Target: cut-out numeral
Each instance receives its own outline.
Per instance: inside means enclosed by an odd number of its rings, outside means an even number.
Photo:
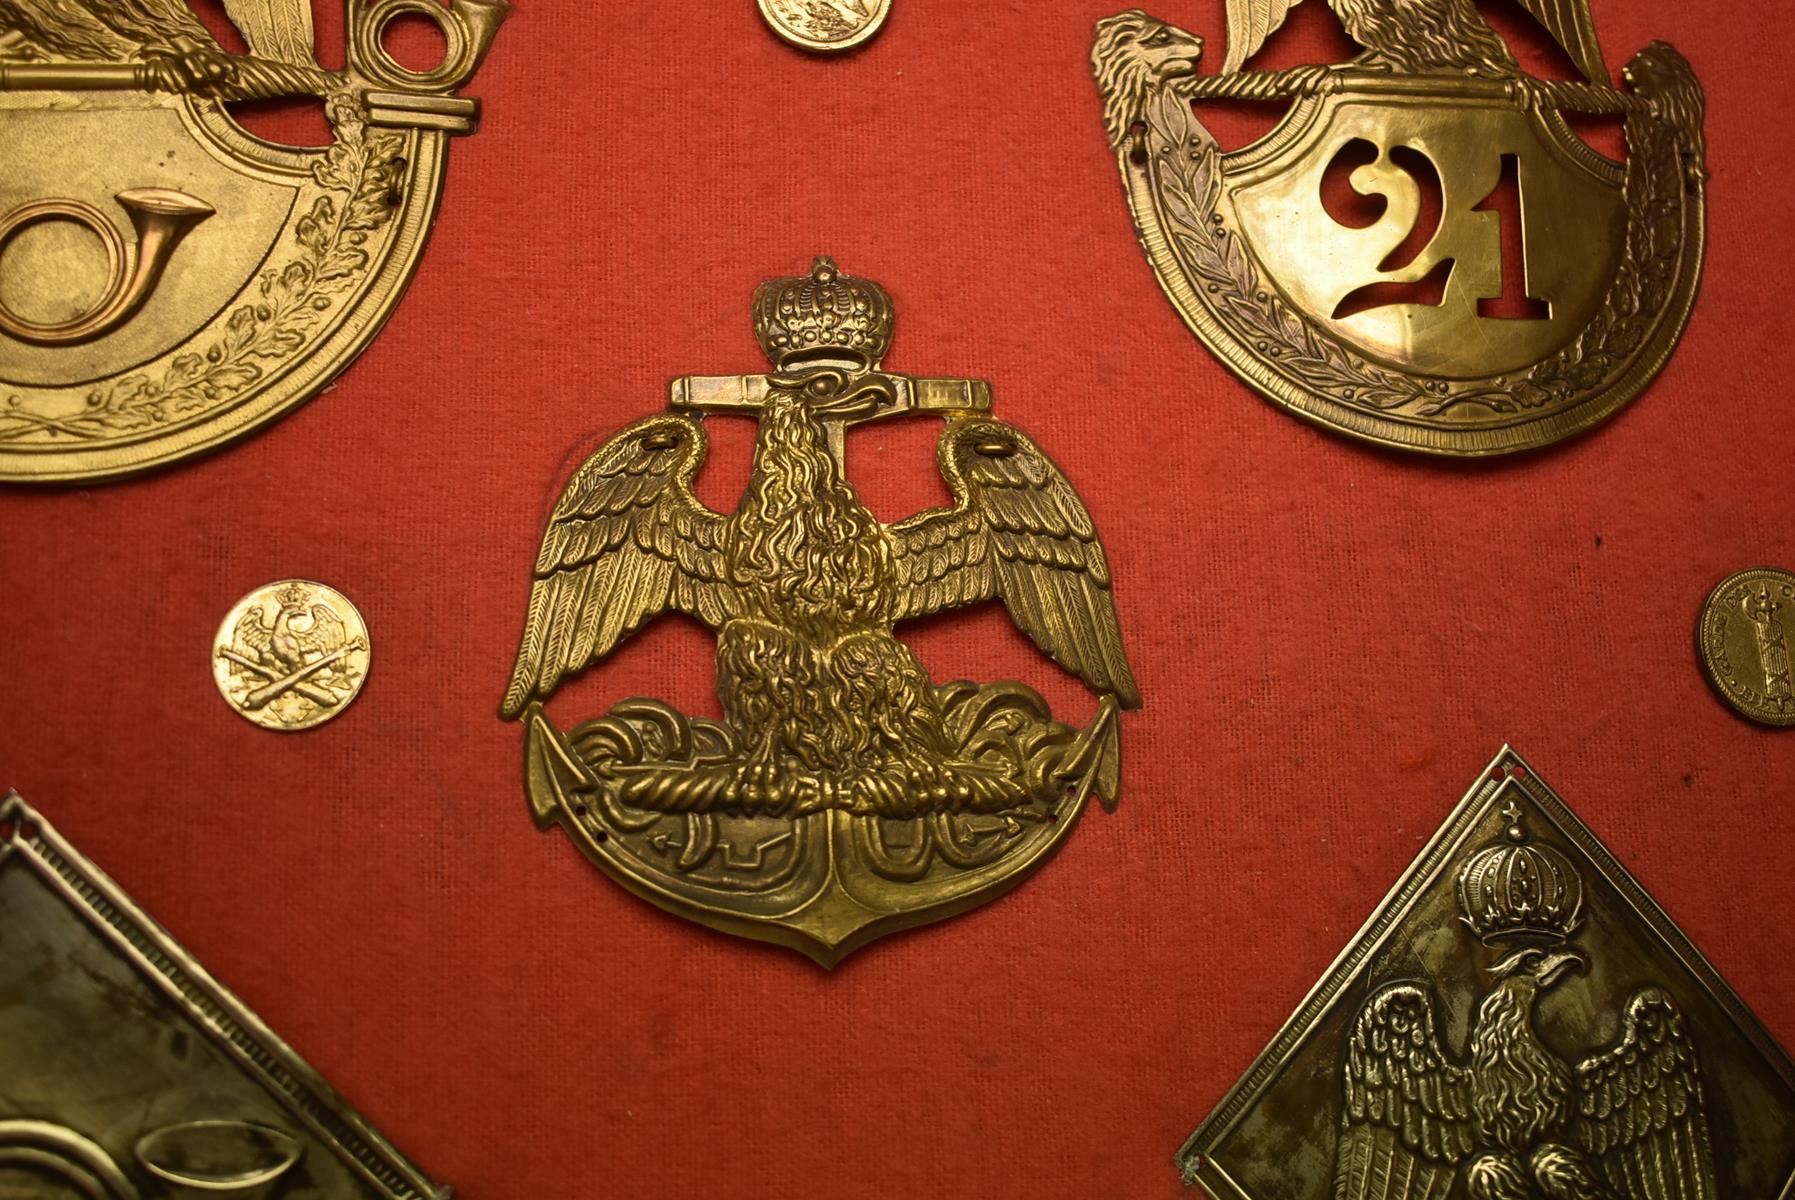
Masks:
[[[1500,266],[1501,294],[1495,297],[1480,298],[1477,303],[1478,315],[1483,318],[1521,320],[1544,320],[1550,317],[1550,305],[1531,296],[1527,283],[1526,260],[1522,219],[1518,160],[1515,154],[1503,154],[1501,175],[1492,191],[1472,211],[1494,211],[1500,216]],[[1517,290],[1511,286],[1516,278],[1522,284]]]
[[[1476,302],[1480,318],[1541,321],[1550,317],[1550,304],[1529,295],[1517,156],[1504,153],[1498,184],[1470,211],[1498,213],[1501,294]],[[1383,274],[1403,270],[1419,259],[1439,236],[1445,224],[1444,190],[1436,164],[1420,150],[1403,144],[1389,150],[1389,161],[1411,179],[1419,198],[1416,221],[1377,268]],[[1456,259],[1443,258],[1420,279],[1406,282],[1383,280],[1353,289],[1337,305],[1333,318],[1341,319],[1372,309],[1394,305],[1439,306],[1443,301]],[[1369,142],[1357,138],[1340,149],[1324,174],[1322,203],[1330,218],[1346,228],[1365,228],[1374,223],[1388,202],[1385,194],[1354,195],[1350,203],[1341,202],[1340,191],[1353,170],[1376,159]]]

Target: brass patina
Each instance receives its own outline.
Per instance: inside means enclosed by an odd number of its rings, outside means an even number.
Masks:
[[[1186,1178],[1223,1200],[1709,1200],[1795,1195],[1795,1065],[1676,926],[1555,793],[1506,747],[1268,1048],[1179,1152]]]
[[[894,314],[884,290],[819,258],[810,275],[764,283],[754,297],[754,326],[773,373],[675,380],[668,409],[618,432],[578,470],[552,514],[538,560],[525,632],[502,714],[525,720],[527,792],[539,825],[561,825],[592,861],[629,889],[669,911],[731,933],[782,943],[828,966],[880,935],[963,912],[1011,888],[1063,843],[1093,792],[1114,804],[1119,770],[1118,710],[1139,703],[1120,637],[1106,559],[1083,501],[1061,472],[1023,431],[991,417],[988,385],[974,380],[913,378],[883,370]],[[691,718],[656,700],[632,699],[565,734],[550,723],[538,701],[664,611],[686,612],[717,630],[717,689],[725,719]],[[893,636],[894,623],[987,599],[1001,599],[1022,630],[1101,697],[1084,729],[1055,721],[1040,695],[1018,682],[933,684],[911,650]],[[886,527],[866,509],[844,474],[844,433],[850,424],[917,412],[943,419],[938,462],[956,502]],[[750,485],[732,516],[710,511],[690,489],[707,452],[706,413],[752,413],[760,424]]]
[[[398,302],[416,267],[443,188],[448,140],[477,128],[478,102],[451,94],[475,74],[507,9],[504,0],[347,0],[347,67],[325,71],[314,55],[311,0],[225,0],[252,53],[234,56],[221,49],[183,0],[8,0],[0,5],[0,251],[0,481],[91,481],[173,462],[238,437],[316,394],[368,344]],[[278,147],[245,132],[225,108],[227,102],[285,96],[319,96],[335,137],[325,148]],[[428,71],[403,67],[382,43],[389,24],[408,15],[433,19],[448,41],[445,59]]]
[[[877,35],[888,17],[891,0],[757,0],[762,17],[780,38],[799,48],[819,54],[837,53],[858,47]]]
[[[1653,42],[1624,71],[1631,91],[1611,87],[1586,0],[1522,0],[1585,77],[1573,82],[1529,76],[1469,0],[1329,0],[1363,53],[1348,63],[1260,73],[1241,69],[1297,0],[1229,0],[1229,52],[1221,75],[1197,75],[1204,40],[1133,9],[1098,23],[1093,60],[1109,133],[1139,236],[1161,284],[1194,332],[1235,372],[1279,406],[1336,431],[1386,446],[1447,455],[1493,455],[1543,446],[1595,425],[1639,393],[1661,370],[1684,329],[1699,282],[1705,233],[1704,94],[1688,64],[1668,43]],[[1224,151],[1193,110],[1193,100],[1287,100],[1289,110],[1274,131],[1240,150]],[[1628,160],[1611,161],[1571,131],[1566,112],[1623,116]],[[1328,182],[1343,175],[1367,210],[1328,196]],[[1521,271],[1504,273],[1505,245]]]
[[[267,729],[291,731],[313,728],[339,715],[359,693],[371,664],[371,649],[364,620],[353,604],[336,589],[310,580],[287,579],[256,589],[233,606],[219,627],[213,646],[213,677],[226,702],[242,717]]]
[[[1795,641],[1795,574],[1778,568],[1760,567],[1737,572],[1718,583],[1703,605],[1697,628],[1698,654],[1707,677],[1723,699],[1735,711],[1757,723],[1775,727],[1795,727],[1795,683],[1792,679],[1791,643]]]
[[[0,800],[0,1196],[21,1200],[446,1200],[450,1195],[409,1162],[127,895],[15,794]]]

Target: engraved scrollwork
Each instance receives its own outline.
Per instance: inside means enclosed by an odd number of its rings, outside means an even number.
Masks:
[[[596,784],[572,803],[576,819],[587,834],[602,843],[616,838],[661,863],[669,872],[726,890],[763,890],[784,885],[796,870],[803,838],[791,825],[721,812],[659,809],[627,801],[613,783],[621,776],[644,770],[697,770],[738,757],[739,750],[731,730],[720,722],[689,717],[661,701],[633,698],[617,705],[605,716],[581,725],[567,736],[568,747],[590,773]]]
[[[704,879],[711,886],[765,889],[784,885],[795,869],[802,839],[795,823],[720,806],[697,810],[679,807],[696,796],[680,788],[637,793],[627,801],[618,782],[627,777],[701,777],[706,768],[741,760],[739,740],[725,723],[690,717],[657,700],[631,699],[567,734],[567,745],[594,782],[571,806],[582,828],[602,841],[617,837],[651,853],[678,875]],[[934,811],[907,818],[851,816],[853,835],[867,869],[898,882],[921,879],[935,869],[978,870],[1001,860],[1033,827],[1057,821],[1068,804],[1069,780],[1087,738],[1078,730],[1053,720],[1043,700],[1029,688],[1013,683],[980,686],[959,681],[934,690],[962,760],[987,764],[1013,779],[1026,800],[997,814]]]

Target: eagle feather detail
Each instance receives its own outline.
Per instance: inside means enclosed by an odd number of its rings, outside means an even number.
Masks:
[[[255,56],[293,65],[317,68],[311,0],[224,0],[225,10]]]
[[[892,526],[900,603],[895,619],[916,617],[990,598],[1001,598],[1014,621],[1043,651],[1100,692],[1113,693],[1125,708],[1139,706],[1139,693],[1123,650],[1107,562],[1088,511],[1070,482],[1029,437],[1016,427],[984,417],[951,421],[938,446],[938,464],[956,499],[954,507],[923,512]]]

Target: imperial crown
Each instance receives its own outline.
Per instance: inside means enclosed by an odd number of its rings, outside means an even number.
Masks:
[[[1503,814],[1510,819],[1501,840],[1473,854],[1460,870],[1456,883],[1462,920],[1486,943],[1532,939],[1560,942],[1567,940],[1582,922],[1583,881],[1567,855],[1549,846],[1534,843],[1521,820],[1521,810],[1512,803]]]
[[[890,348],[895,313],[889,295],[875,282],[841,274],[831,257],[818,256],[808,276],[770,280],[757,288],[752,306],[755,334],[764,352],[777,367],[819,359],[850,358],[874,367]]]

